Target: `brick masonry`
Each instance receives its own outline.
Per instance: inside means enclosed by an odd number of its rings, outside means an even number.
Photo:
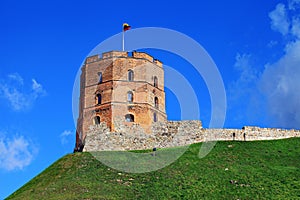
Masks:
[[[123,119],[121,123],[131,126],[134,123],[127,123],[125,120],[127,115],[133,116],[134,122],[140,125],[147,134],[151,132],[150,127],[155,120],[159,122],[166,121],[167,117],[165,109],[164,74],[162,63],[146,53],[136,52],[129,53],[120,51],[112,51],[97,55],[88,57],[81,69],[82,71],[80,79],[80,95],[79,116],[77,121],[76,142],[76,148],[82,144],[86,138],[89,126],[97,124],[100,120],[101,123],[105,122],[107,126],[110,130],[115,131],[115,119],[120,117]],[[131,93],[133,97],[132,100],[128,100],[128,93]],[[129,75],[130,70],[133,74],[131,81]]]

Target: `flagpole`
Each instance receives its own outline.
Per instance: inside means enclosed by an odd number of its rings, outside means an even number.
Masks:
[[[131,26],[126,23],[123,23],[122,36],[122,50],[125,51],[125,32],[131,28]]]
[[[124,42],[125,44],[124,39],[124,34],[125,32],[123,28],[122,33],[122,51],[124,51]]]

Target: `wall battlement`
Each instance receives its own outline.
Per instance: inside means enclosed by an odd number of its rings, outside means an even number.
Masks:
[[[150,61],[150,62],[155,64],[160,67],[164,67],[163,66],[162,62],[157,59],[154,58],[150,55],[144,52],[140,52],[134,51],[130,53],[131,52],[117,51],[112,51],[108,52],[102,53],[102,55],[94,55],[86,58],[85,64],[87,64],[99,61],[103,59],[116,58],[131,58],[142,59]]]

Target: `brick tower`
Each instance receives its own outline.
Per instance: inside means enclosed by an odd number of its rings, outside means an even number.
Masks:
[[[112,51],[101,54],[102,56],[97,55],[86,58],[85,62],[81,69],[82,71],[80,78],[80,92],[79,115],[77,122],[76,141],[76,149],[80,151],[83,146],[84,142],[89,126],[98,124],[105,122],[112,132],[119,123],[129,126],[133,124],[138,124],[144,129],[146,133],[151,133],[151,124],[160,121],[166,121],[167,117],[165,111],[164,73],[162,63],[146,53],[136,52],[131,53],[120,51]]]

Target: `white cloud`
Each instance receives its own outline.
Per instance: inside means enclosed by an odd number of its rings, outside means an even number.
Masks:
[[[283,4],[281,3],[277,4],[276,9],[272,11],[268,14],[271,20],[271,28],[276,31],[280,32],[284,36],[289,34],[298,38],[299,40],[300,36],[300,15],[299,17],[300,0],[292,0],[288,3],[287,7]]]
[[[256,87],[256,83],[258,78],[258,72],[255,67],[251,62],[251,55],[249,54],[242,54],[242,55],[238,53],[235,58],[235,62],[234,67],[240,74],[238,79],[230,84],[229,86],[229,90],[228,95],[229,101],[235,101],[239,102],[241,98],[246,97],[248,97],[250,93],[252,93],[253,89]]]
[[[64,145],[68,144],[69,142],[73,142],[75,137],[75,133],[74,131],[66,130],[64,131],[60,134],[61,144]]]
[[[286,9],[284,4],[279,3],[274,10],[269,13],[269,17],[271,18],[271,28],[274,30],[279,32],[283,35],[287,35],[289,31],[290,23],[287,16]]]
[[[24,83],[23,78],[17,73],[12,73],[14,74],[9,74],[8,77],[9,78],[16,81],[20,84],[23,85]]]
[[[275,127],[294,128],[300,129],[300,42],[300,0],[293,0],[286,6],[281,3],[277,4],[276,8],[268,14],[271,19],[271,27],[274,31],[278,31],[282,34],[285,45],[283,56],[273,63],[267,64],[262,72],[257,72],[251,55],[247,54],[237,54],[234,67],[240,72],[240,76],[229,88],[230,93],[229,98],[233,99],[231,102],[234,107],[238,107],[238,111],[235,116],[240,117],[240,121],[247,120],[245,115],[251,113],[254,117],[254,122],[259,123],[265,123],[269,126]],[[268,45],[271,47],[278,42],[272,42]],[[238,115],[242,112],[242,116]]]
[[[279,43],[277,41],[271,40],[267,45],[267,47],[271,48],[277,45]]]
[[[300,77],[300,40],[290,43],[286,46],[285,55],[281,59],[276,62],[272,64],[267,65],[262,75],[259,83],[261,92],[267,97],[268,105],[268,114],[273,118],[275,125],[291,128],[300,128]]]
[[[288,8],[291,10],[295,10],[300,7],[300,0],[289,0],[288,4]]]
[[[19,92],[19,90],[13,87],[6,85],[0,85],[0,92],[1,96],[7,99],[11,105],[14,110],[21,110],[21,109],[29,107],[30,104],[29,99],[26,98],[23,93]]]
[[[298,18],[294,18],[292,22],[292,26],[291,31],[292,35],[296,36],[299,40],[300,38],[300,19]]]
[[[32,87],[33,91],[38,92],[43,91],[42,85],[38,83],[37,82],[35,79],[32,79]]]
[[[10,104],[13,110],[17,111],[24,110],[25,110],[31,107],[38,98],[45,95],[46,93],[41,84],[39,83],[34,79],[32,79],[32,85],[30,89],[27,89],[23,79],[19,74],[15,73],[13,74],[8,74],[7,79],[1,80],[0,81],[0,97],[1,97],[7,100]]]
[[[237,84],[242,85],[244,85],[253,84],[253,80],[254,81],[257,79],[258,73],[255,67],[252,63],[251,65],[251,55],[249,54],[242,54],[242,55],[238,53],[236,56],[236,61],[234,65],[234,66],[241,74],[238,80],[237,79]]]
[[[273,120],[273,125],[289,128],[300,128],[300,75],[300,20],[299,16],[300,0],[291,0],[288,5],[289,10],[286,10],[284,4],[278,4],[275,10],[269,14],[272,20],[273,29],[285,34],[289,34],[291,36],[288,41],[286,37],[285,39],[286,43],[283,56],[275,62],[266,65],[259,82],[259,89],[266,98],[267,104],[267,116]],[[291,28],[287,29],[287,25],[288,21],[292,23],[288,25]]]
[[[43,88],[43,86],[34,79],[32,79],[32,92],[33,90],[32,94],[33,94],[35,99],[39,97],[39,96],[43,96],[47,93],[46,92]]]
[[[235,58],[235,62],[234,67],[240,74],[238,79],[230,84],[228,88],[227,94],[228,100],[228,115],[230,115],[231,121],[239,122],[242,121],[247,124],[253,122],[253,119],[257,118],[257,113],[255,113],[257,106],[257,93],[257,81],[259,77],[259,72],[257,71],[251,54],[237,54]]]
[[[0,139],[0,168],[9,171],[18,169],[20,170],[29,165],[30,165],[33,160],[33,159],[37,152],[37,148],[28,140],[24,139],[23,135],[18,137],[14,137],[13,139],[1,138]]]

